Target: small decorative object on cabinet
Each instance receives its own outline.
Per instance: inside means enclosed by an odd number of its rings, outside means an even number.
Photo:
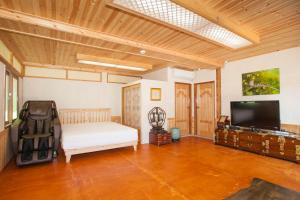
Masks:
[[[263,131],[252,131],[248,128],[232,129],[226,129],[218,128],[215,132],[215,144],[216,144],[233,148],[247,151],[259,154],[296,162],[300,164],[300,135],[293,133],[278,131],[265,130]]]
[[[162,108],[158,107],[155,107],[149,111],[148,115],[148,119],[152,129],[150,130],[149,137],[150,144],[154,144],[159,146],[165,144],[171,143],[171,134],[163,129],[163,126],[165,122],[166,117],[166,113],[165,112]]]
[[[179,141],[180,139],[180,129],[178,128],[173,128],[171,129],[172,137],[172,141],[175,142]]]
[[[225,127],[230,125],[230,121],[228,116],[226,116],[222,115],[222,117],[221,115],[217,122],[217,127],[220,129],[224,129]]]

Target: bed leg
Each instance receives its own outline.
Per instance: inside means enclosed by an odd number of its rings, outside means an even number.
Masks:
[[[70,163],[71,157],[71,155],[66,155],[66,163]]]
[[[136,150],[137,152],[137,145],[135,145],[133,147],[135,152]]]

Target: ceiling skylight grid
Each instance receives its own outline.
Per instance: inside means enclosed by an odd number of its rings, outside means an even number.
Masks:
[[[207,20],[191,11],[188,10],[174,3],[169,0],[113,0],[114,4],[121,6],[136,12],[158,20],[178,27],[186,30],[193,33],[230,47],[235,49],[253,44],[251,42],[224,28]]]

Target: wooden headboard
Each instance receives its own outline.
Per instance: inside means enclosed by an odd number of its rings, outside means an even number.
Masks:
[[[89,123],[102,122],[111,121],[111,109],[107,108],[102,108],[104,109],[60,109],[59,112],[59,116],[61,124],[72,124],[85,123]]]

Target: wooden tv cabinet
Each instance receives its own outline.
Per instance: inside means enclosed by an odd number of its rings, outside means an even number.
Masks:
[[[300,165],[300,135],[292,133],[282,132],[266,131],[254,132],[250,130],[242,128],[238,130],[228,129],[215,129],[215,144],[229,147],[255,153],[262,155],[269,156],[277,158],[291,161],[296,162]]]

